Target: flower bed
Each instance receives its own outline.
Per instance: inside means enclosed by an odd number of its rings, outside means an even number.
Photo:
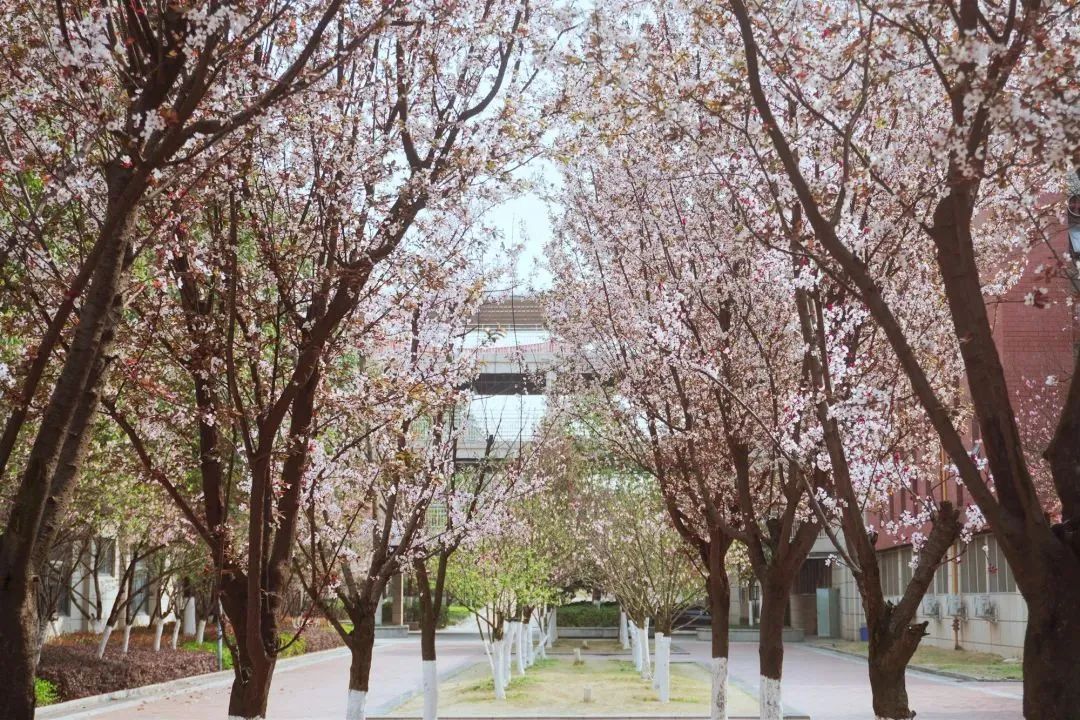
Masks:
[[[200,646],[190,642],[174,650],[170,648],[171,626],[166,626],[161,651],[153,652],[153,631],[145,627],[132,630],[128,654],[122,654],[122,632],[114,633],[102,659],[95,657],[100,636],[88,633],[76,633],[60,636],[43,647],[37,677],[52,684],[58,696],[54,701],[64,701],[188,677],[217,671],[216,638],[212,628],[207,628],[207,641]],[[322,623],[312,623],[306,627],[300,640],[282,655],[288,656],[340,647],[342,642],[334,629]]]

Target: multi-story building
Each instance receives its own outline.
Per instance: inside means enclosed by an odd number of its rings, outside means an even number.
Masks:
[[[1062,264],[1073,264],[1080,255],[1080,192],[1069,197],[1067,226],[1062,228],[1060,247],[1051,249],[1037,244],[1020,280],[1003,296],[988,305],[994,335],[1025,442],[1038,451],[1049,441],[1060,407],[1062,389],[1068,384],[1080,338],[1080,328],[1073,299],[1078,291],[1074,266],[1062,273]],[[923,641],[933,646],[991,652],[1008,657],[1021,657],[1027,618],[1027,605],[1019,593],[1012,572],[992,533],[980,532],[967,544],[957,543],[948,555],[952,560],[941,567],[919,610],[919,621],[926,620],[928,635]],[[878,540],[885,594],[897,602],[911,576],[912,547],[906,540],[882,534]],[[832,567],[828,585],[839,589],[840,620],[839,634],[846,639],[859,639],[865,624],[859,595],[849,570],[838,565]],[[962,486],[947,479],[940,484],[946,497],[962,507],[972,502]],[[902,490],[892,497],[887,513],[894,519],[911,504],[912,493]],[[980,439],[977,423],[972,423],[965,438],[974,452],[979,452]],[[1030,459],[1037,483],[1050,483],[1035,452]],[[832,552],[827,543],[819,543],[808,562],[813,565]],[[1056,509],[1048,503],[1047,511],[1053,514]]]

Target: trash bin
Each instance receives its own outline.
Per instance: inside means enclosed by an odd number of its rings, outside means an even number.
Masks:
[[[860,641],[867,642],[868,640],[868,628],[865,626],[861,626],[859,630],[859,637]]]

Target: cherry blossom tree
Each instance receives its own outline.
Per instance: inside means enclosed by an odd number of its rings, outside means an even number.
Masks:
[[[1052,242],[1057,219],[1038,198],[1061,186],[1076,162],[1079,126],[1073,108],[1076,90],[1057,69],[1075,64],[1076,48],[1066,38],[1058,13],[1071,13],[1067,5],[1044,3],[993,5],[970,0],[953,6],[911,8],[901,3],[851,3],[835,12],[822,6],[753,7],[736,0],[728,5],[738,33],[726,52],[736,51],[743,64],[722,90],[750,97],[777,173],[804,214],[810,240],[802,245],[808,255],[850,286],[885,337],[955,469],[1001,544],[1029,608],[1025,654],[1025,715],[1030,718],[1063,717],[1077,702],[1075,684],[1061,671],[1075,655],[1075,594],[1080,575],[1074,531],[1077,491],[1075,373],[1054,435],[1046,451],[1063,518],[1057,525],[1048,518],[1032,477],[984,296],[1001,293],[1003,257],[1035,243]],[[933,367],[920,352],[921,337],[908,324],[908,304],[915,298],[943,298],[951,327],[954,352],[961,357],[987,463],[986,473],[966,447],[950,404],[933,382]],[[899,297],[890,275],[891,259],[867,252],[878,236],[893,231],[892,222],[912,225],[911,252],[928,271],[923,285]],[[845,44],[793,41],[792,30],[808,23],[836,34]],[[710,39],[731,34],[732,23],[720,15],[702,19]],[[819,173],[804,161],[808,150],[819,160]]]
[[[15,3],[5,8],[3,182],[9,229],[3,252],[4,265],[34,260],[57,264],[55,276],[66,288],[41,309],[49,317],[39,341],[30,343],[18,369],[17,391],[0,439],[0,471],[18,472],[19,480],[0,543],[0,672],[11,681],[0,698],[0,715],[27,719],[34,713],[33,664],[37,619],[32,585],[78,475],[126,296],[128,278],[141,250],[160,239],[158,223],[143,216],[148,202],[167,206],[185,195],[218,160],[228,154],[237,130],[248,127],[274,105],[300,91],[337,64],[340,54],[351,53],[387,18],[389,8],[381,8],[342,27],[337,45],[313,62],[330,24],[342,15],[342,0],[266,9],[263,4],[243,2],[176,4],[58,2],[48,7]],[[80,239],[50,246],[51,238],[70,234]],[[21,445],[19,469],[10,463]]]
[[[604,470],[594,465],[594,474],[579,483],[581,508],[580,542],[594,557],[602,587],[614,594],[632,622],[631,637],[636,665],[646,679],[652,675],[649,659],[649,620],[655,621],[655,677],[651,678],[661,703],[668,703],[670,696],[670,643],[677,616],[703,594],[702,574],[695,564],[692,547],[685,543],[672,525],[658,489],[650,478],[617,467]]]

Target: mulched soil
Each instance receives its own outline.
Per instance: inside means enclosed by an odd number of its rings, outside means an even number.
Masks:
[[[103,658],[95,657],[100,636],[88,633],[71,633],[56,638],[43,648],[37,675],[56,684],[62,701],[69,700],[218,671],[215,654],[195,650],[171,649],[171,625],[166,625],[162,640],[162,650],[153,652],[153,630],[145,628],[132,629],[128,655],[121,653],[123,631],[114,630]],[[306,653],[342,646],[340,638],[332,627],[311,622],[304,631]],[[216,640],[216,634],[209,626],[204,637],[207,641]],[[290,623],[283,623],[283,631],[291,628]],[[181,636],[180,643],[191,639]]]

